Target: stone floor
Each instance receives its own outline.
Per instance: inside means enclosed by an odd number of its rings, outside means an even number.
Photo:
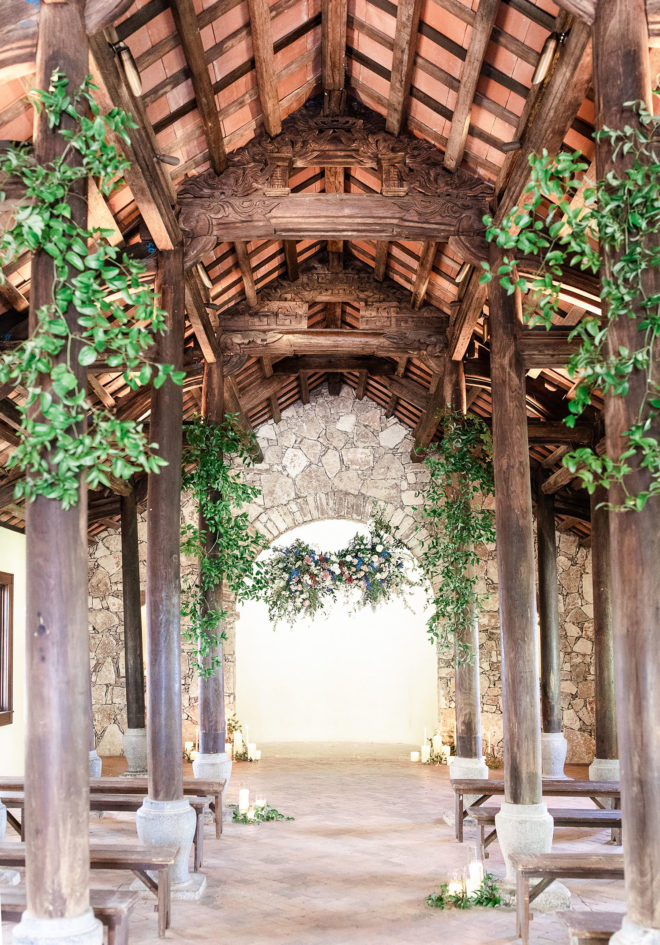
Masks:
[[[458,845],[441,815],[453,804],[447,768],[409,763],[409,745],[262,745],[262,762],[235,764],[227,803],[236,802],[240,785],[265,795],[269,803],[296,821],[247,826],[232,823],[226,810],[223,839],[216,841],[213,828],[207,826],[204,869],[209,885],[201,902],[174,902],[172,927],[167,937],[180,942],[237,945],[409,945],[431,942],[497,945],[516,941],[513,912],[502,909],[440,912],[425,905],[425,897],[466,863],[466,847]],[[609,909],[623,912],[623,882],[569,882],[575,909]],[[555,844],[556,850],[610,852],[607,832],[558,829]],[[91,836],[95,840],[125,841],[135,836],[134,817],[108,813],[101,822],[91,822]],[[137,906],[131,924],[130,945],[158,945],[153,899]],[[537,915],[532,924],[531,945],[559,945],[569,940],[562,924],[553,916]],[[92,873],[94,886],[115,886],[123,880],[120,873]],[[503,874],[503,862],[496,843],[486,867],[496,874]],[[105,759],[104,774],[119,773],[124,762],[118,759]],[[568,772],[583,777],[583,768]]]

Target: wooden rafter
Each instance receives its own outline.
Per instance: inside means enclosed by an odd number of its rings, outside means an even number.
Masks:
[[[208,148],[211,166],[216,173],[221,173],[227,167],[227,159],[216,101],[210,77],[200,30],[192,0],[172,0],[170,6],[189,67],[197,106]]]
[[[397,7],[397,17],[394,43],[386,126],[388,131],[397,136],[401,131],[410,90],[414,61],[416,52],[418,28],[421,9],[421,0],[399,0]]]
[[[340,329],[342,320],[342,301],[337,302],[329,302],[326,306],[326,316],[325,325],[327,329]]]
[[[464,356],[478,320],[482,313],[487,297],[487,287],[479,284],[481,272],[473,270],[470,275],[461,301],[450,321],[448,347],[450,357],[454,360],[461,361]]]
[[[466,58],[463,65],[460,86],[452,118],[452,123],[445,153],[445,167],[454,171],[461,163],[467,137],[472,106],[486,51],[499,6],[499,0],[480,0],[473,24]]]
[[[389,246],[389,242],[385,241],[380,241],[376,243],[376,250],[374,268],[374,278],[378,281],[383,281],[386,274]]]
[[[185,275],[185,301],[186,311],[194,333],[206,361],[212,363],[216,361],[219,356],[219,350],[214,330],[207,312],[203,297],[193,270],[188,270]]]
[[[437,250],[437,243],[432,241],[425,241],[422,246],[412,292],[411,304],[414,309],[418,309],[422,306],[427,290]]]
[[[248,433],[253,434],[252,426],[240,398],[238,388],[234,379],[230,377],[226,377],[224,381],[224,393],[227,412],[238,416],[240,427]],[[253,459],[258,463],[263,462],[263,453],[257,443],[252,450]]]
[[[297,248],[296,242],[293,240],[285,240],[283,243],[288,277],[289,281],[294,282],[299,279],[299,266]]]
[[[257,80],[265,127],[268,134],[273,137],[279,134],[282,129],[277,78],[275,67],[269,0],[248,0],[253,50]]]
[[[322,77],[324,93],[324,113],[331,116],[341,115],[344,109],[345,97],[345,70],[347,14],[347,0],[322,0]]]
[[[344,194],[344,167],[325,167],[325,193]],[[329,268],[330,272],[340,272],[343,268],[343,240],[328,239],[328,244]]]
[[[234,247],[244,286],[246,299],[248,304],[253,307],[257,305],[257,292],[248,250],[246,242],[240,241],[235,241]]]

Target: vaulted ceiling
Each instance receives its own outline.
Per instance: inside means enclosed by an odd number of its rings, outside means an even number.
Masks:
[[[262,144],[271,152],[280,194],[396,195],[418,141],[433,144],[434,160],[453,181],[477,179],[484,194],[496,195],[500,206],[513,206],[527,182],[528,155],[541,149],[579,148],[592,160],[593,111],[589,27],[548,0],[277,0],[152,0],[127,4],[113,26],[91,36],[91,66],[102,102],[130,108],[139,123],[129,150],[134,169],[107,203],[91,184],[90,220],[114,230],[114,239],[147,258],[186,231],[186,211],[178,191],[191,192],[205,180],[234,174]],[[435,434],[439,379],[438,360],[425,333],[441,338],[445,355],[464,362],[469,410],[487,419],[491,412],[487,298],[478,281],[478,252],[467,237],[444,238],[442,231],[377,232],[363,221],[339,240],[333,231],[277,236],[223,239],[222,222],[187,277],[186,416],[199,409],[203,362],[225,347],[228,408],[241,411],[245,424],[259,425],[327,381],[330,395],[344,381],[413,429],[418,442],[427,445]],[[565,371],[566,330],[598,305],[598,286],[580,274],[567,272],[553,348],[535,338],[528,343],[528,406],[531,452],[548,492],[556,492],[562,527],[588,535],[588,507],[559,463],[571,440],[591,441],[596,412],[572,434],[560,425],[574,384]],[[31,137],[33,116],[24,96],[33,83],[31,52],[13,40],[0,55],[0,139],[25,141]],[[308,139],[286,132],[295,126],[332,141],[375,126],[380,137],[398,135],[404,159],[378,160],[300,156]],[[30,289],[30,259],[22,259],[4,270],[10,282],[0,291],[2,337],[7,344],[24,332]],[[149,392],[130,392],[120,374],[91,372],[89,393],[127,417],[149,418]],[[17,390],[0,390],[0,461],[5,461],[15,444]],[[116,512],[116,496],[102,492],[91,501],[92,531],[105,526]],[[0,482],[0,521],[20,528],[23,511],[11,504],[9,484]],[[132,51],[142,91],[135,97],[120,58],[121,43]],[[550,65],[540,81],[532,82],[544,46]]]

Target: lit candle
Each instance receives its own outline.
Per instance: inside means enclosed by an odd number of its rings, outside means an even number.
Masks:
[[[195,750],[194,750],[192,751],[191,751],[189,756],[191,761],[192,762],[196,761],[199,756],[199,752]]]
[[[239,797],[238,808],[240,813],[244,813],[248,811],[249,807],[249,788],[245,787],[246,788],[241,787],[239,791]]]
[[[261,749],[260,751],[259,749],[255,751],[254,756],[255,761],[260,761],[261,759]]]
[[[254,807],[250,807],[247,812],[247,816],[249,820],[254,820],[255,816],[255,809]]]
[[[241,732],[237,730],[234,734],[234,750],[236,754],[240,753],[242,749],[243,745],[243,740]]]
[[[412,762],[419,762],[420,758],[420,753],[417,751],[411,751],[410,756],[411,763]]]
[[[469,894],[473,894],[481,886],[484,875],[484,870],[482,860],[472,860],[468,866],[468,873],[467,890]]]
[[[441,753],[443,745],[441,735],[434,735],[432,738],[433,752],[438,755]]]
[[[248,743],[248,759],[250,760],[254,760],[255,754],[257,749],[256,748],[256,744],[254,743]]]
[[[448,895],[460,895],[463,891],[463,884],[458,881],[453,881],[448,884]]]
[[[263,809],[266,807],[267,803],[266,799],[261,797],[257,797],[255,801],[255,807],[258,809]]]
[[[421,746],[421,763],[429,763],[431,758],[431,748],[429,744],[425,744]]]
[[[194,743],[193,741],[185,741],[184,745],[186,752],[190,752],[193,747]]]

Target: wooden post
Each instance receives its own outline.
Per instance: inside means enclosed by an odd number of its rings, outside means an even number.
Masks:
[[[594,622],[595,712],[595,730],[596,754],[594,764],[598,761],[615,761],[618,757],[614,660],[611,587],[611,571],[610,512],[601,505],[608,501],[608,492],[599,486],[590,498],[591,510],[591,546]],[[591,774],[594,780],[608,780]]]
[[[507,880],[512,883],[516,877],[509,859],[509,852],[548,852],[552,841],[552,820],[541,800],[541,746],[533,527],[526,408],[525,369],[517,348],[516,334],[520,318],[520,296],[507,296],[496,275],[490,284],[491,360],[493,412],[493,433],[497,555],[502,658],[505,788],[505,800],[497,820],[498,837],[507,866]],[[502,251],[491,243],[490,252],[491,269],[496,273],[502,261]]]
[[[541,676],[542,760],[542,775],[551,778],[563,778],[567,744],[562,732],[561,691],[560,687],[561,653],[558,596],[557,561],[554,501],[554,496],[543,492],[539,485],[536,496],[538,565],[538,593],[540,636]]]
[[[225,711],[223,657],[223,646],[220,642],[213,646],[202,664],[206,667],[218,663],[211,675],[199,678],[199,710],[200,752],[201,756],[225,754]],[[209,424],[220,425],[224,420],[224,382],[222,360],[205,366],[202,406],[203,413]],[[208,609],[220,611],[223,607],[223,583],[206,592],[205,598]],[[205,532],[208,552],[212,554],[215,540],[209,524],[200,512],[199,528]],[[199,770],[202,766],[195,763],[195,775],[208,777],[203,757],[204,773]]]
[[[149,476],[146,594],[147,616],[147,742],[149,795],[137,815],[138,833],[142,842],[179,846],[179,853],[171,870],[172,895],[190,897],[192,888],[201,893],[206,880],[201,873],[191,875],[188,870],[189,853],[195,828],[195,813],[183,796],[180,610],[180,532],[183,389],[168,378],[161,388],[152,392],[150,437],[158,446],[158,452],[168,463],[158,474]],[[184,330],[184,277],[182,248],[159,253],[156,284],[161,306],[167,313],[168,327],[157,343],[157,359],[181,369],[183,358]]]
[[[27,910],[12,934],[15,942],[74,942],[78,945],[101,945],[102,928],[89,907],[89,723],[90,680],[87,593],[87,493],[81,482],[78,503],[65,511],[60,503],[40,496],[27,506],[26,523],[27,569],[26,657],[27,669],[27,724],[25,798]],[[67,75],[72,90],[80,87],[88,70],[88,48],[83,19],[85,5],[79,0],[66,3],[40,5],[35,87],[47,89],[56,67]],[[67,151],[69,164],[80,164],[79,158],[56,129],[50,129],[43,110],[35,120],[34,155],[37,164],[48,164]],[[49,255],[41,251],[33,255],[29,328],[35,332],[38,308],[52,301],[53,263]],[[72,186],[71,212],[73,221],[84,228],[87,219],[86,178]],[[78,362],[79,343],[73,341],[70,353],[70,367],[82,389],[86,391],[86,371]],[[65,316],[72,329],[77,326],[77,312],[70,306]],[[77,126],[65,115],[60,127],[72,129]],[[56,361],[67,362],[66,348]],[[44,390],[50,382],[44,377]]]
[[[123,598],[124,644],[126,688],[127,728],[123,740],[124,753],[128,762],[128,770],[132,775],[144,774],[147,769],[146,745],[144,675],[142,631],[137,504],[135,492],[120,497]]]
[[[640,512],[619,513],[610,515],[612,597],[619,752],[621,763],[622,810],[625,827],[624,853],[627,914],[622,932],[615,935],[611,942],[630,943],[655,940],[660,937],[660,778],[660,654],[657,636],[660,623],[660,582],[657,575],[660,556],[660,496],[655,495]],[[643,100],[652,111],[648,29],[645,0],[599,0],[594,21],[594,79],[597,126],[619,129],[640,124],[632,102]],[[605,397],[606,453],[616,459],[624,447],[623,434],[645,413],[646,391],[644,371],[632,372],[626,397]],[[621,317],[609,327],[609,350],[616,353],[621,346],[633,351],[645,341],[635,318]],[[624,156],[613,165],[611,145],[604,140],[597,144],[597,172],[600,179],[614,167],[618,176],[623,176],[634,155]],[[628,487],[635,491],[648,485],[648,471],[637,468],[626,478]],[[645,288],[649,294],[660,292],[660,271],[656,268],[644,272]],[[615,253],[603,254],[604,276],[609,276],[620,257]],[[612,485],[609,498],[615,506],[622,501],[621,489]],[[657,417],[646,436],[660,437],[660,426]],[[653,376],[657,378],[660,367],[656,340]]]

